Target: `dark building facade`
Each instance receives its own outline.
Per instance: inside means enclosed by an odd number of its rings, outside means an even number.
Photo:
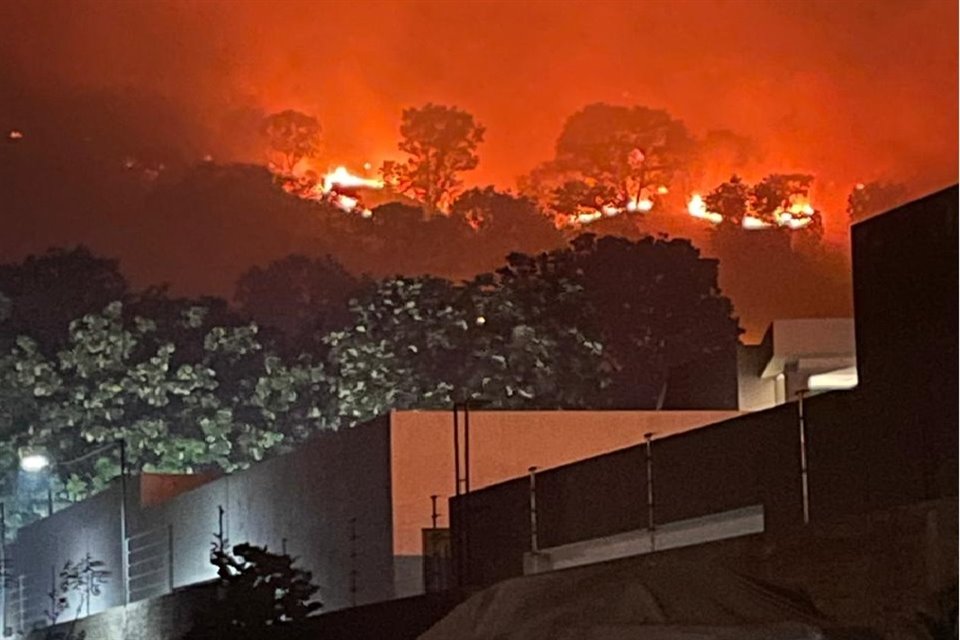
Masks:
[[[795,402],[709,426],[534,474],[536,479],[522,477],[450,499],[454,561],[462,585],[484,585],[522,573],[531,552],[607,537],[612,545],[632,531],[667,531],[698,520],[706,528],[720,514],[758,513],[763,532],[784,532],[841,517],[957,495],[957,187],[952,187],[855,226],[853,240],[857,358],[861,377],[857,388],[809,397],[803,403],[804,450],[808,468],[806,500],[802,481],[799,404]]]

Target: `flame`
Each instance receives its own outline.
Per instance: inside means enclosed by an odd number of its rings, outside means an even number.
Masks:
[[[354,210],[359,203],[358,199],[353,197],[341,194],[336,194],[333,199],[335,204],[345,211],[349,212]]]
[[[788,220],[783,224],[789,228],[789,229],[794,230],[802,228],[806,226],[810,223],[812,219],[808,217],[804,218],[792,218]]]
[[[741,225],[743,229],[750,230],[756,230],[768,228],[772,226],[771,224],[753,216],[745,216],[742,221]]]
[[[694,193],[689,200],[687,209],[689,214],[694,217],[699,219],[703,219],[713,224],[717,224],[723,221],[723,216],[717,213],[708,211],[705,203],[699,194]]]
[[[574,216],[571,216],[573,223],[578,224],[588,224],[602,218],[604,214],[599,211],[580,212]]]
[[[351,174],[343,165],[335,168],[332,172],[327,173],[323,178],[323,192],[329,192],[334,190],[338,187],[345,188],[363,188],[382,189],[384,186],[384,180],[376,178],[367,178]]]
[[[633,198],[627,203],[626,210],[630,212],[648,212],[654,208],[654,202],[648,198],[637,199]]]
[[[381,189],[385,186],[383,180],[375,178],[368,178],[352,174],[345,166],[339,166],[324,175],[321,181],[315,182],[316,178],[306,174],[285,181],[283,187],[287,192],[303,198],[321,202],[327,202],[348,213],[358,213],[365,218],[369,218],[373,215],[371,210],[363,206],[359,196],[353,190],[362,188]],[[368,162],[365,167],[369,166]]]

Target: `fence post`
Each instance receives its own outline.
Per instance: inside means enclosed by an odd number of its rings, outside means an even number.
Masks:
[[[167,525],[167,545],[168,573],[169,589],[172,594],[174,588],[174,535],[172,522]]]
[[[531,552],[535,554],[539,552],[538,527],[536,496],[536,476],[537,466],[532,466],[528,468],[529,474],[529,496],[530,528],[530,536]]]
[[[646,455],[646,470],[648,525],[648,532],[650,540],[650,550],[652,553],[655,549],[655,524],[654,491],[653,468],[652,446],[653,432],[644,434],[646,445],[645,449]]]
[[[25,612],[24,601],[25,597],[24,592],[24,584],[25,576],[21,573],[18,577],[18,621],[19,633],[23,633],[25,629]]]
[[[803,521],[805,525],[809,524],[810,518],[810,508],[809,491],[805,417],[804,406],[804,400],[807,390],[801,389],[797,391],[798,403],[798,418],[801,472],[802,505],[803,511]]]

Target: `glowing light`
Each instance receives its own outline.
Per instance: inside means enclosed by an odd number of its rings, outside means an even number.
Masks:
[[[382,189],[384,185],[383,180],[374,178],[367,178],[351,174],[344,166],[340,166],[324,176],[323,181],[323,192],[330,192],[338,187],[345,188],[361,188]]]
[[[641,199],[631,199],[628,203],[626,209],[631,212],[649,212],[654,206],[654,202],[648,198],[643,198]]]
[[[483,326],[486,322],[486,318],[483,316],[478,316],[475,321],[475,323],[479,326]]]
[[[49,466],[50,462],[49,458],[45,455],[41,453],[31,453],[21,457],[20,464],[21,469],[26,472],[31,473],[39,472]]]
[[[8,139],[13,140],[18,140],[23,139],[24,135],[22,131],[14,129],[9,131],[8,135]]]
[[[584,224],[588,224],[602,218],[604,214],[599,211],[592,211],[588,212],[583,212],[578,214],[573,217],[575,223]]]
[[[333,201],[344,211],[350,212],[354,210],[359,203],[359,199],[341,194],[337,194]]]
[[[741,225],[743,229],[750,230],[766,229],[772,226],[771,224],[753,216],[745,216],[742,221]]]
[[[792,230],[800,229],[808,225],[813,220],[807,216],[806,218],[791,218],[782,223],[785,226]]]
[[[806,201],[801,199],[791,203],[787,210],[791,215],[797,215],[812,216],[816,210]]]
[[[855,185],[855,189],[858,190],[862,190],[866,188],[866,185],[863,183],[858,183]]]
[[[723,216],[718,213],[708,211],[705,203],[700,195],[695,193],[691,197],[688,203],[688,213],[692,216],[696,218],[705,220],[713,224],[717,224],[723,221]]]
[[[665,194],[669,193],[669,191],[668,187],[667,187],[663,185],[657,187],[657,193],[661,195],[665,195]]]
[[[608,217],[612,217],[617,215],[621,212],[616,206],[608,204],[602,206],[600,210],[602,214]]]

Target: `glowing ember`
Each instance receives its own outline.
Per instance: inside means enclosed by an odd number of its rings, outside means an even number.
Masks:
[[[599,211],[591,211],[589,212],[582,212],[573,217],[574,222],[578,224],[588,224],[602,218],[604,214]]]
[[[367,178],[351,174],[344,166],[340,166],[333,171],[325,175],[323,179],[323,192],[329,192],[341,188],[363,188],[382,189],[384,185],[383,180],[375,178]]]
[[[341,194],[337,194],[334,198],[335,204],[345,211],[349,212],[355,210],[359,203],[359,199]]]
[[[9,131],[8,136],[8,140],[21,140],[24,136],[22,131],[14,129],[14,130]]]
[[[641,199],[631,199],[627,205],[626,210],[632,212],[649,212],[654,206],[654,202],[648,198],[643,198]]]
[[[750,230],[766,229],[773,225],[753,216],[745,216],[742,221],[741,225],[743,229]]]
[[[807,217],[803,218],[791,218],[782,224],[792,230],[800,229],[806,226],[811,222],[812,218]]]
[[[663,185],[662,185],[657,188],[657,193],[661,195],[665,195],[665,194],[669,193],[669,191],[667,187]]]
[[[691,197],[688,203],[688,213],[692,216],[696,218],[705,220],[713,224],[718,224],[723,221],[723,216],[717,213],[708,211],[705,203],[700,195],[695,193]]]

